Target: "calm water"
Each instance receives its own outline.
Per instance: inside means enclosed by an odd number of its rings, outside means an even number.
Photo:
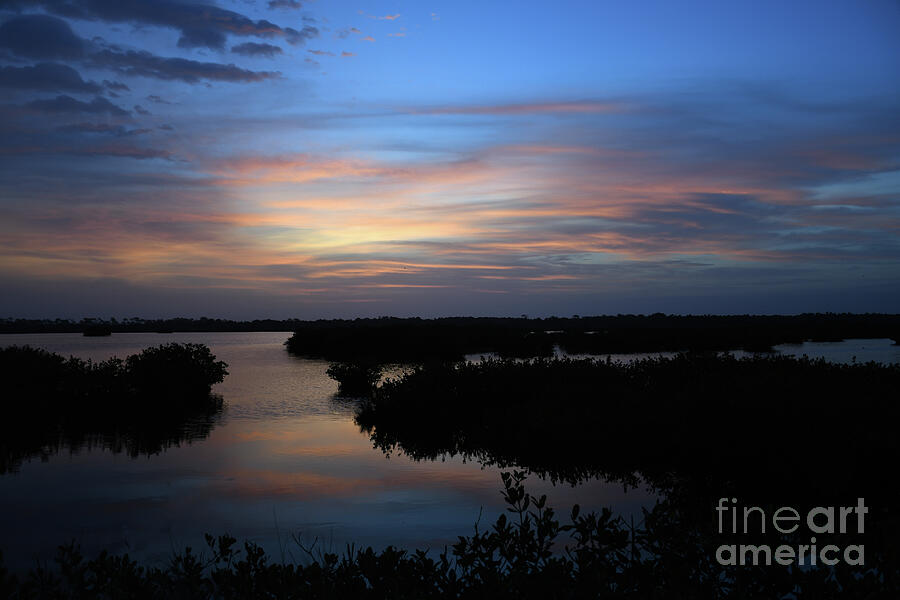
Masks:
[[[498,470],[451,457],[442,462],[414,462],[403,456],[385,457],[353,423],[354,403],[334,397],[338,386],[325,375],[328,362],[293,358],[282,347],[290,333],[180,333],[172,334],[117,334],[103,338],[86,338],[78,334],[4,335],[0,345],[32,345],[63,354],[98,360],[135,353],[146,347],[169,342],[202,342],[229,365],[230,376],[214,390],[225,398],[226,413],[208,438],[135,460],[103,449],[64,454],[24,462],[18,473],[0,475],[0,545],[8,565],[19,568],[52,557],[56,544],[74,539],[91,555],[102,547],[152,562],[164,562],[175,548],[203,548],[202,533],[229,533],[241,540],[253,540],[279,556],[283,548],[287,558],[303,556],[290,539],[298,534],[307,544],[317,537],[325,549],[342,550],[347,542],[378,547],[439,548],[473,532],[473,524],[483,510],[482,523],[493,521],[503,508]],[[563,514],[575,502],[590,510],[609,505],[626,516],[653,502],[653,496],[644,490],[624,491],[619,485],[591,482],[575,487],[555,486],[531,477],[529,491],[546,494]],[[780,347],[781,352],[825,357],[830,360],[900,362],[900,348],[887,340],[851,340],[843,342]]]
[[[404,456],[385,457],[353,423],[354,403],[334,398],[338,385],[324,374],[329,363],[289,357],[283,346],[290,333],[223,333],[117,334],[104,338],[86,338],[77,334],[8,335],[0,337],[0,345],[28,344],[63,354],[95,359],[132,354],[146,347],[172,341],[205,343],[229,366],[230,375],[215,390],[226,399],[225,416],[208,438],[152,456],[135,459],[103,450],[57,455],[45,462],[35,459],[24,463],[18,473],[0,476],[0,545],[8,562],[32,564],[33,556],[51,557],[58,543],[77,539],[90,554],[101,547],[163,562],[174,548],[203,547],[202,533],[227,533],[257,542],[277,553],[280,539],[290,551],[292,534],[308,542],[317,537],[326,547],[341,550],[348,541],[365,545],[440,548],[471,532],[482,508],[484,520],[492,520],[502,511],[499,471],[448,457],[445,462],[412,462]],[[650,501],[647,493],[596,482],[574,488],[553,486],[535,479],[533,487],[564,508],[577,501],[587,506],[611,505],[627,513]]]

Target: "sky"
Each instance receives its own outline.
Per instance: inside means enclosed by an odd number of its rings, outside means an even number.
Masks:
[[[3,0],[0,14],[0,317],[38,318],[210,316],[241,319],[475,315],[712,314],[832,312],[898,312],[900,297],[900,8],[898,0],[585,1],[581,2],[245,0],[209,2],[178,0]]]

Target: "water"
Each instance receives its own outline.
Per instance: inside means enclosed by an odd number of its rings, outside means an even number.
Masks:
[[[806,342],[798,344],[781,344],[773,347],[775,352],[787,356],[807,356],[812,359],[822,358],[831,362],[853,363],[851,362],[863,363],[872,361],[883,363],[900,363],[900,344],[896,344],[888,337],[878,339],[850,339],[837,342]],[[676,352],[643,352],[641,353],[616,353],[599,356],[604,359],[608,358],[613,362],[620,361],[624,362],[640,359],[676,356]],[[568,357],[573,358],[596,358],[596,355],[582,354],[568,354],[557,345],[554,349],[554,356],[558,358]],[[465,356],[468,361],[477,361],[483,359],[500,358],[499,353],[478,353]],[[735,350],[730,353],[739,358],[751,356],[755,353],[740,350]]]
[[[90,557],[102,548],[118,553],[126,552],[152,564],[164,564],[174,549],[205,547],[202,535],[229,533],[241,540],[254,540],[278,557],[303,558],[292,536],[308,544],[317,538],[319,547],[341,551],[346,544],[442,549],[461,535],[470,535],[481,512],[482,525],[491,522],[503,511],[499,470],[451,457],[442,462],[414,462],[403,456],[386,457],[353,422],[354,402],[336,398],[337,384],[325,375],[328,362],[291,358],[282,345],[291,333],[232,333],[114,334],[109,337],[87,338],[77,334],[4,335],[1,345],[32,345],[65,355],[97,360],[136,353],[146,347],[168,342],[203,343],[229,365],[229,376],[213,390],[225,397],[226,413],[207,438],[137,459],[99,449],[24,461],[17,473],[0,475],[0,544],[7,566],[31,567],[36,559],[51,559],[59,543],[78,540]],[[547,494],[554,505],[565,511],[578,501],[586,510],[609,506],[626,515],[636,512],[654,498],[650,493],[596,481],[577,486],[554,486],[531,477],[528,491]]]
[[[850,339],[839,342],[805,342],[801,344],[786,344],[775,346],[775,350],[786,355],[801,356],[805,355],[814,359],[821,358],[833,362],[852,362],[863,363],[872,361],[883,363],[900,363],[900,344],[896,344],[890,339]]]
[[[503,509],[499,471],[453,457],[441,462],[414,462],[403,456],[386,457],[353,422],[354,402],[336,398],[337,384],[325,375],[328,362],[292,358],[282,347],[290,333],[234,333],[117,334],[89,339],[78,334],[4,335],[0,344],[38,346],[57,353],[99,360],[136,353],[146,347],[169,342],[203,343],[229,365],[230,376],[214,390],[226,399],[225,415],[207,438],[138,459],[98,449],[24,461],[18,473],[0,475],[0,545],[8,565],[22,568],[52,557],[57,544],[76,539],[90,555],[103,548],[162,565],[176,548],[203,548],[202,533],[229,533],[241,540],[252,540],[287,560],[303,558],[293,536],[308,544],[317,538],[320,549],[340,551],[348,544],[440,549],[471,533],[480,513],[482,525],[493,521]],[[576,486],[554,486],[531,477],[528,491],[546,494],[563,515],[576,501],[586,510],[609,506],[623,515],[636,514],[654,498],[647,490],[624,490],[618,485],[595,481]],[[783,353],[845,361],[900,362],[900,347],[887,340],[852,340],[836,343],[810,343],[777,347]],[[639,355],[616,355],[611,358],[626,360]]]

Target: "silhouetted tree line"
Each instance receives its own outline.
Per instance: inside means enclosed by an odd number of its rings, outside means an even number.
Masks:
[[[410,319],[390,318],[303,322],[295,326],[295,332],[285,345],[292,354],[338,361],[415,362],[426,360],[458,360],[468,353],[495,352],[506,357],[550,356],[555,345],[571,354],[600,354],[634,352],[728,350],[768,351],[776,344],[811,341],[837,341],[849,338],[900,338],[900,315],[808,314],[792,316],[681,316],[657,314],[544,319],[506,318],[470,318]]]
[[[423,358],[458,359],[468,353],[497,352],[505,356],[548,356],[557,344],[570,353],[606,353],[652,351],[711,350],[768,350],[774,344],[812,341],[837,341],[850,338],[891,338],[900,342],[900,315],[831,313],[813,313],[789,316],[738,315],[734,316],[698,315],[630,315],[538,318],[454,317],[431,319],[386,317],[348,320],[264,320],[241,321],[205,318],[143,319],[139,318],[111,319],[86,318],[79,321],[60,319],[0,319],[0,333],[81,333],[86,331],[145,332],[294,331],[287,348],[294,354],[333,360],[352,360],[367,357],[388,363]]]
[[[296,319],[281,320],[265,319],[246,321],[238,321],[225,319],[201,318],[142,319],[138,317],[120,319],[85,318],[78,321],[63,319],[16,319],[10,318],[0,319],[0,333],[81,333],[94,330],[107,330],[114,333],[137,332],[157,332],[161,333],[182,332],[220,332],[235,331],[252,332],[275,331],[292,331],[303,321]]]
[[[9,598],[195,598],[374,599],[483,598],[500,599],[595,598],[614,599],[653,598],[714,599],[789,598],[817,600],[896,597],[900,564],[873,557],[864,568],[841,564],[800,569],[774,565],[721,566],[715,559],[716,548],[725,539],[685,519],[678,505],[665,500],[645,512],[640,523],[626,523],[606,509],[584,515],[576,504],[563,523],[545,497],[535,498],[525,491],[523,472],[502,473],[507,512],[489,526],[479,528],[436,556],[422,549],[409,552],[391,547],[378,551],[348,546],[342,554],[322,551],[295,538],[298,558],[289,547],[280,558],[271,557],[250,541],[239,547],[232,536],[206,537],[208,551],[196,553],[190,548],[174,554],[167,565],[160,567],[143,566],[128,557],[103,554],[87,561],[75,544],[61,545],[53,568],[40,564],[25,573],[10,574],[0,565],[0,593]],[[795,542],[789,534],[773,541]]]
[[[0,376],[4,389],[0,408],[4,417],[0,422],[0,474],[16,470],[23,460],[36,456],[44,459],[67,448],[73,451],[97,446],[132,455],[154,454],[174,444],[207,437],[222,409],[222,398],[210,394],[212,385],[224,380],[227,365],[215,357],[206,346],[197,344],[168,344],[147,349],[126,359],[112,358],[98,363],[73,357],[68,358],[36,348],[14,346],[0,349]]]

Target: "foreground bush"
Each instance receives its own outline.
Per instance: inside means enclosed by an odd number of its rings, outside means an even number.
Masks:
[[[862,569],[845,567],[800,569],[777,566],[721,567],[714,559],[716,547],[723,539],[686,524],[676,505],[658,503],[636,527],[614,517],[607,508],[600,513],[582,514],[576,505],[563,525],[544,497],[534,498],[525,492],[522,473],[503,473],[504,493],[509,515],[501,515],[491,527],[466,536],[437,556],[422,550],[410,552],[389,547],[383,550],[348,548],[342,556],[299,545],[308,558],[303,564],[272,560],[257,546],[248,542],[238,549],[235,538],[207,536],[208,553],[194,553],[190,548],[174,556],[165,567],[146,567],[127,557],[103,554],[87,561],[74,544],[60,547],[55,568],[37,567],[24,574],[10,575],[0,568],[0,594],[16,599],[49,598],[284,598],[423,599],[432,598],[607,598],[683,598],[687,599],[764,598],[828,599],[847,598],[887,598],[897,591],[898,563],[881,562]]]

